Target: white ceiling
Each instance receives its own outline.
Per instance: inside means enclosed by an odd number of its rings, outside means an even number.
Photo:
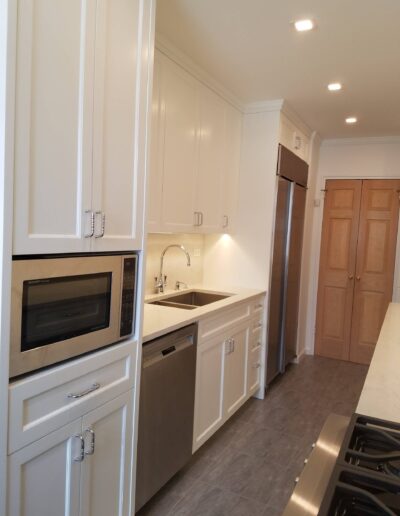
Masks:
[[[318,131],[323,138],[400,135],[400,0],[157,0],[156,30],[188,55],[191,59],[245,103],[284,98],[311,128]],[[304,17],[312,17],[317,23],[317,29],[307,33],[297,33],[289,22]],[[327,83],[336,81],[343,82],[343,91],[332,94],[326,90]],[[344,118],[350,115],[358,116],[359,123],[350,127],[344,123]]]

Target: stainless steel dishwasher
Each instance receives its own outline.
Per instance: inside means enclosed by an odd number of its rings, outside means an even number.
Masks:
[[[139,416],[136,493],[136,512],[177,472],[187,463],[192,454],[196,356],[197,325],[193,324],[142,345],[143,347],[142,369]]]

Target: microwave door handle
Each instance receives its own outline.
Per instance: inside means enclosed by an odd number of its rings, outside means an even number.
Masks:
[[[66,396],[70,399],[78,399],[83,397],[99,389],[100,388],[100,384],[98,383],[94,383],[91,387],[84,391],[80,393],[74,394],[76,393],[71,393]]]

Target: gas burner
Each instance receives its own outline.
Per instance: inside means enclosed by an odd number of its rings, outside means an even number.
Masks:
[[[341,465],[337,465],[334,470],[325,496],[320,508],[318,516],[395,516],[400,515],[400,481],[371,472],[358,471],[354,468]]]
[[[363,470],[379,473],[400,480],[400,425],[382,420],[360,416],[356,414],[351,421],[338,458],[338,463],[347,464]]]

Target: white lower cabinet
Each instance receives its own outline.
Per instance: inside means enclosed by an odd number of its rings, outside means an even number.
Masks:
[[[247,360],[249,341],[250,328],[247,327],[233,333],[230,338],[226,341],[224,381],[224,413],[228,419],[240,406],[246,399],[247,389]]]
[[[7,515],[12,516],[79,516],[79,508],[80,476],[81,472],[80,463],[73,460],[79,456],[80,450],[80,438],[75,436],[81,434],[81,419],[72,423],[25,447],[9,456],[8,473],[8,506]]]
[[[128,516],[130,493],[130,469],[133,393],[132,389],[72,422],[11,454],[8,459],[8,516]]]
[[[247,399],[247,362],[249,341],[251,329],[250,325],[242,325],[238,327],[202,343],[198,344],[196,375],[194,430],[193,451],[198,449]]]
[[[194,425],[194,451],[213,434],[221,425],[224,419],[223,396],[223,386],[225,355],[225,339],[222,337],[217,337],[209,341],[198,347],[197,355],[196,372],[195,406]]]
[[[88,450],[82,465],[81,490],[81,516],[121,516],[129,514],[130,485],[131,481],[130,468],[132,421],[132,407],[133,401],[132,390],[85,415],[82,420],[82,430]]]
[[[262,380],[263,318],[264,296],[260,296],[248,302],[243,302],[200,321],[199,325],[197,349],[196,378],[193,449],[193,453],[216,432],[237,410],[247,399],[261,389],[263,384]]]

